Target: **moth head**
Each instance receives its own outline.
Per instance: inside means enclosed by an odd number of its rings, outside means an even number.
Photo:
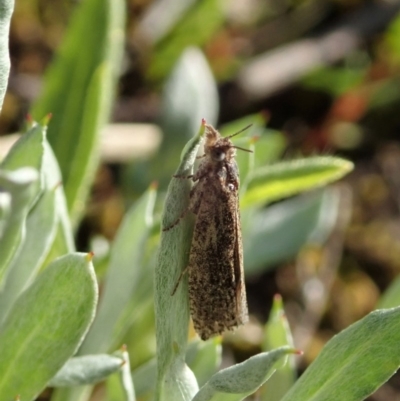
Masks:
[[[208,148],[211,159],[216,162],[221,162],[225,160],[229,160],[233,157],[235,156],[235,150],[230,140],[226,140],[225,138],[221,138],[212,146]]]
[[[207,124],[206,126],[205,139],[205,153],[215,162],[221,162],[227,159],[228,160],[235,155],[235,151],[232,142],[227,138],[222,138],[218,131],[213,128],[212,126]]]
[[[244,151],[251,152],[251,150],[244,149],[240,147],[234,146],[230,138],[240,133],[244,130],[250,127],[249,125],[240,131],[230,136],[226,137],[221,137],[220,133],[213,127],[209,124],[205,124],[205,143],[204,147],[205,153],[213,162],[229,161],[236,156],[236,149],[240,149]]]

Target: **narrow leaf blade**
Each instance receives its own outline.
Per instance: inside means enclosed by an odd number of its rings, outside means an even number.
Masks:
[[[272,166],[268,166],[255,170],[249,182],[246,192],[241,200],[241,205],[245,207],[262,204],[266,202],[270,202],[284,198],[308,190],[319,187],[338,180],[353,169],[353,163],[336,157],[324,156],[317,156],[293,161],[283,162]]]
[[[295,351],[291,348],[285,346],[267,353],[261,353],[252,357],[241,363],[222,370],[211,377],[211,378],[200,390],[193,399],[193,401],[215,401],[219,400],[240,401],[257,390],[275,371],[274,365],[282,358]]]
[[[56,387],[79,386],[77,385],[93,384],[103,380],[111,374],[120,370],[124,362],[120,357],[106,354],[100,354],[96,355],[89,355],[71,358],[66,363],[49,382],[48,386]]]
[[[306,400],[319,401],[335,398],[339,400],[354,401],[359,401],[363,400],[391,377],[396,371],[400,365],[400,307],[375,311],[332,338],[325,346],[321,353],[285,396],[282,401],[302,401]]]

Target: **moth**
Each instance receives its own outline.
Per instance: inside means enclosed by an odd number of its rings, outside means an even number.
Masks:
[[[243,254],[239,207],[239,172],[235,159],[236,149],[247,150],[234,146],[230,138],[238,134],[248,127],[229,137],[222,137],[216,129],[203,121],[205,132],[204,155],[200,157],[202,161],[194,175],[184,177],[174,176],[178,178],[191,178],[195,184],[191,190],[188,210],[195,214],[195,222],[189,258],[188,266],[179,278],[173,292],[174,293],[183,274],[187,271],[190,310],[195,330],[203,341],[227,330],[232,330],[248,321],[248,312],[243,267]],[[177,224],[180,220],[164,230],[168,230]]]

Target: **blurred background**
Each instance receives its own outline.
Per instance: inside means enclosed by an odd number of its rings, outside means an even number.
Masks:
[[[128,206],[143,193],[151,182],[157,181],[162,194],[178,162],[183,145],[197,131],[202,118],[219,127],[231,123],[241,127],[255,119],[272,139],[264,152],[271,152],[268,162],[319,154],[338,155],[355,162],[355,171],[328,189],[270,204],[259,219],[257,227],[246,228],[246,215],[243,219],[246,273],[251,323],[241,329],[238,336],[226,336],[225,341],[232,346],[228,352],[240,360],[261,349],[263,324],[267,321],[274,295],[281,293],[296,347],[305,351],[300,367],[300,372],[316,357],[327,340],[380,305],[395,306],[399,301],[397,293],[389,299],[381,296],[396,280],[400,267],[400,1],[332,0],[127,0],[126,42],[119,73],[116,98],[112,108],[111,122],[104,131],[100,147],[101,162],[86,206],[77,227],[77,248],[82,251],[99,247],[112,240]],[[25,117],[40,94],[47,70],[62,42],[79,1],[17,0],[10,33],[11,75],[0,119],[0,154],[4,154],[24,124]],[[397,376],[371,396],[371,400],[400,400],[400,382]],[[102,266],[100,261],[96,267],[101,278]],[[149,350],[141,359],[145,360],[152,354]]]

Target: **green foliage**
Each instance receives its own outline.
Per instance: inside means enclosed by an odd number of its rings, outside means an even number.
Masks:
[[[342,399],[352,401],[363,400],[391,377],[400,366],[400,308],[381,310],[373,312],[332,338],[327,344],[314,362],[300,378],[281,401],[286,401]]]
[[[282,298],[279,296],[275,296],[272,308],[267,322],[264,329],[264,337],[262,347],[262,351],[269,351],[288,344],[293,347],[293,341],[290,330],[289,325],[284,312]],[[283,396],[294,383],[296,378],[295,362],[293,355],[288,355],[281,365],[270,379],[262,387],[259,392],[261,400],[266,401],[279,401]]]
[[[323,67],[316,70],[309,74],[300,81],[306,87],[323,91],[331,94],[335,96],[339,96],[345,93],[361,84],[365,78],[366,74],[364,65],[363,68],[351,68],[347,66],[342,68]]]
[[[78,254],[69,254],[52,262],[27,290],[23,292],[14,304],[1,326],[0,343],[0,349],[2,356],[0,364],[1,377],[0,382],[0,393],[2,399],[10,399],[18,393],[22,400],[30,400],[40,392],[54,374],[76,350],[92,321],[97,300],[97,287],[90,255]]]
[[[44,263],[55,237],[59,216],[55,205],[56,193],[60,190],[59,199],[64,198],[62,187],[48,187],[48,174],[45,170],[49,164],[43,161],[52,157],[46,154],[50,148],[46,144],[45,127],[35,123],[13,148],[0,165],[0,174],[1,186],[10,197],[10,206],[1,223],[0,243],[2,268],[2,290],[0,294],[1,315],[0,336],[0,351],[2,355],[0,363],[1,378],[0,385],[0,399],[11,399],[19,394],[22,400],[32,400],[46,385],[53,376],[76,351],[87,331],[93,319],[97,301],[97,285],[90,254],[70,253],[48,264]],[[40,268],[44,268],[43,272],[39,274]]]
[[[148,73],[150,78],[155,79],[159,79],[168,75],[183,51],[190,46],[202,46],[218,29],[222,27],[225,19],[223,5],[213,0],[206,0],[199,2],[195,2],[191,8],[180,20],[170,32],[157,42],[154,48],[153,58]]]
[[[14,399],[19,393],[21,401],[31,401],[48,385],[56,387],[51,401],[88,401],[94,384],[106,380],[109,399],[134,401],[136,395],[144,399],[167,400],[240,400],[259,390],[263,400],[322,400],[333,399],[362,400],[388,379],[399,366],[399,308],[374,312],[333,338],[303,376],[296,383],[292,361],[294,350],[281,301],[277,299],[264,332],[263,352],[239,364],[217,371],[221,360],[221,338],[188,343],[189,316],[187,278],[183,276],[173,297],[170,293],[187,264],[193,221],[191,214],[183,215],[188,206],[191,184],[189,180],[172,179],[167,190],[161,219],[154,218],[156,191],[152,184],[129,209],[111,246],[100,302],[97,309],[97,282],[92,264],[92,254],[74,253],[73,230],[80,216],[96,165],[98,133],[108,117],[121,53],[124,6],[121,1],[87,0],[80,6],[56,61],[47,75],[43,94],[34,107],[34,114],[41,118],[50,111],[54,113],[49,129],[49,144],[46,138],[46,124],[33,123],[0,165],[0,363],[0,399]],[[339,210],[338,192],[330,188],[284,201],[267,209],[264,205],[337,181],[352,169],[352,163],[335,157],[314,157],[278,162],[286,145],[282,133],[266,129],[264,115],[251,115],[222,127],[222,134],[229,135],[252,123],[252,127],[235,140],[236,146],[248,149],[255,153],[238,151],[237,159],[241,173],[241,195],[245,264],[248,274],[260,272],[278,262],[294,256],[305,243],[324,240],[331,232]],[[169,166],[176,165],[178,151],[196,130],[201,117],[214,124],[218,114],[217,86],[199,49],[186,49],[186,32],[191,29],[196,40],[190,42],[201,44],[222,25],[222,13],[216,1],[203,1],[187,14],[185,23],[176,27],[158,43],[150,75],[157,78],[165,76],[175,65],[165,87],[161,123],[166,136],[161,152],[162,159],[153,163],[154,176],[162,167],[169,176]],[[185,176],[191,173],[204,131],[201,127],[184,148],[176,174]],[[0,46],[0,98],[7,73],[7,61],[1,59],[3,47]],[[380,306],[398,305],[397,283]],[[350,76],[349,82],[338,75],[338,91],[357,83],[360,76]],[[8,31],[9,11],[0,15],[0,29]],[[107,355],[124,341],[129,342],[132,364],[125,348]],[[175,229],[159,233],[159,228],[167,226],[181,218]],[[148,362],[142,365],[143,348],[148,354]],[[116,384],[114,373],[119,373],[120,384]],[[11,2],[4,2],[9,10]]]
[[[95,383],[105,379],[111,374],[119,371],[124,363],[123,359],[118,357],[106,354],[100,354],[96,355],[90,355],[78,357],[74,357],[69,360],[65,364],[49,382],[48,386],[60,387],[75,386]]]
[[[121,0],[89,0],[82,3],[77,9],[55,60],[47,72],[43,91],[31,110],[36,119],[41,119],[51,111],[52,117],[49,127],[48,138],[59,163],[65,188],[68,208],[74,227],[82,213],[88,192],[96,170],[98,159],[98,141],[100,133],[109,116],[122,57],[124,33],[125,3]]]

